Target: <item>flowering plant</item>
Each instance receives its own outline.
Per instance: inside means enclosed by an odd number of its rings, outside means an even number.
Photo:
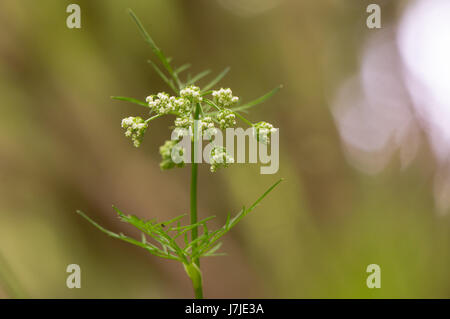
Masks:
[[[133,12],[129,10],[130,15],[136,23],[144,38],[160,61],[165,70],[165,73],[152,61],[147,61],[171,89],[175,95],[162,92],[150,95],[143,101],[125,97],[113,97],[113,99],[127,101],[149,108],[149,117],[145,120],[139,116],[123,118],[121,126],[125,129],[125,136],[130,138],[135,147],[139,147],[151,121],[166,115],[175,115],[174,127],[180,130],[174,139],[166,141],[160,148],[162,160],[159,167],[163,170],[185,166],[184,154],[186,150],[177,142],[189,133],[191,147],[190,225],[180,225],[185,214],[159,223],[155,219],[143,220],[135,216],[125,214],[113,206],[122,221],[129,223],[141,231],[142,235],[140,240],[129,237],[121,233],[117,234],[102,227],[81,211],[76,211],[96,227],[110,236],[141,247],[156,256],[181,262],[193,285],[195,298],[203,298],[202,279],[200,267],[200,257],[221,255],[217,252],[222,244],[218,241],[244,217],[252,211],[282,180],[277,181],[248,208],[243,207],[233,218],[229,213],[223,227],[213,231],[208,229],[207,222],[216,216],[211,216],[201,220],[197,220],[197,176],[198,164],[196,158],[197,133],[208,132],[213,135],[217,125],[222,129],[234,127],[239,119],[253,128],[255,138],[261,143],[269,144],[271,134],[277,130],[267,122],[252,123],[239,113],[263,102],[280,89],[278,87],[258,99],[239,106],[239,98],[228,88],[221,88],[217,90],[210,90],[229,72],[228,67],[202,89],[195,85],[197,81],[208,75],[210,71],[205,71],[181,81],[180,74],[191,66],[187,64],[173,69],[170,59],[165,56],[149,35]],[[232,164],[234,160],[223,146],[215,145],[210,152],[210,171],[215,172]]]

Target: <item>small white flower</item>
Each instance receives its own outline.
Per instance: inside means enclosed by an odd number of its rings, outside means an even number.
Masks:
[[[219,169],[228,167],[230,164],[234,163],[234,159],[229,155],[224,147],[215,146],[211,151],[210,156],[210,163],[211,165],[210,170],[211,172],[215,172]]]
[[[222,129],[226,129],[226,128],[235,126],[236,124],[236,117],[234,113],[229,109],[223,109],[218,113],[217,118],[218,122],[219,120],[219,124]]]
[[[149,96],[145,99],[151,109],[155,111],[158,114],[167,114],[173,112],[182,115],[188,115],[190,111],[190,107],[191,103],[189,99],[182,97],[168,96],[170,95],[164,92],[160,92],[154,96]]]
[[[210,117],[208,116],[201,119],[201,123],[200,127],[203,135],[207,140],[211,140],[213,136],[217,135],[217,130],[214,125],[213,119]]]
[[[134,121],[134,117],[127,117],[129,118],[124,118],[122,121],[121,125],[124,129],[125,128],[132,125]]]
[[[186,98],[190,100],[195,103],[196,102],[200,102],[204,99],[200,96],[200,88],[195,86],[190,86],[181,90],[180,93],[181,97]]]
[[[170,169],[176,167],[183,167],[185,163],[183,161],[182,157],[184,153],[184,149],[178,144],[178,141],[172,140],[167,140],[165,144],[160,147],[159,151],[161,155],[162,159],[160,166],[161,170]]]
[[[133,144],[135,147],[139,147],[142,141],[144,135],[148,126],[148,124],[140,117],[127,117],[129,118],[124,118],[121,123],[122,128],[126,129],[125,134],[126,137],[131,137]]]
[[[182,128],[188,128],[193,125],[193,120],[189,117],[177,117],[174,123],[175,127]]]
[[[170,97],[167,93],[161,92],[156,95],[156,99],[152,96],[147,96],[146,100],[150,108],[152,108],[156,113],[161,114],[167,114],[171,112],[175,111],[175,97]]]
[[[208,129],[210,129],[214,128],[214,123],[211,117],[208,116],[201,119],[201,130],[204,131]]]
[[[175,98],[175,99],[173,103],[175,107],[175,111],[179,113],[181,115],[189,115],[190,111],[191,103],[189,99],[182,97]]]
[[[212,92],[213,99],[216,104],[220,107],[226,108],[231,106],[239,101],[239,99],[237,96],[233,96],[231,89],[227,88],[227,89],[222,88],[220,89]]]
[[[257,123],[256,123],[253,128],[253,133],[257,140],[262,143],[266,145],[270,143],[270,139],[271,133],[273,133],[277,131],[278,130],[274,128],[272,124],[262,121]]]

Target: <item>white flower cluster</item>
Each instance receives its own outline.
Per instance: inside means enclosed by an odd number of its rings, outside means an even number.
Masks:
[[[211,172],[215,172],[219,169],[228,167],[230,164],[234,163],[234,159],[229,155],[224,147],[215,146],[211,151],[210,156],[210,163],[211,165],[210,170]]]
[[[185,114],[189,112],[190,108],[190,101],[182,97],[168,96],[170,95],[166,93],[162,92],[156,95],[156,97],[152,96],[147,96],[146,101],[151,108],[158,114],[167,114],[171,112],[176,112],[181,114]]]
[[[179,145],[178,146],[178,141],[174,140],[167,140],[165,144],[160,147],[159,151],[161,155],[162,159],[160,166],[161,170],[165,170],[170,169],[176,167],[183,167],[185,163],[184,162],[182,157],[184,153],[184,149]],[[174,153],[176,157],[178,163],[174,162],[172,157],[172,153]]]
[[[187,117],[177,117],[174,122],[176,132],[178,133],[177,137],[179,138],[185,135],[187,130],[192,133],[193,129],[194,121],[191,117],[185,116]],[[216,135],[216,129],[214,125],[213,119],[208,116],[200,119],[199,128],[207,139],[211,139],[212,135]]]
[[[217,115],[217,119],[219,122],[219,124],[222,129],[226,129],[226,128],[235,126],[236,124],[236,117],[234,113],[229,109],[222,109]]]
[[[238,102],[239,100],[238,96],[233,96],[232,92],[233,91],[229,88],[226,89],[222,88],[220,89],[212,92],[213,99],[216,104],[220,107],[229,107]]]
[[[184,116],[186,117],[177,117],[174,122],[175,127],[180,128],[188,128],[193,125],[193,120],[188,116]]]
[[[201,118],[201,128],[202,132],[208,129],[213,129],[214,127],[214,123],[212,118],[208,116]]]
[[[131,138],[135,147],[139,147],[142,141],[143,137],[144,134],[148,126],[148,124],[140,117],[127,117],[129,118],[124,118],[121,123],[122,128],[126,128],[125,135],[126,136]]]
[[[175,127],[180,128],[190,128],[194,125],[194,121],[192,118],[188,117],[177,117],[174,122]],[[201,121],[200,126],[201,130],[204,131],[211,128],[214,128],[214,124],[213,119],[209,116],[207,116],[202,118],[198,121]]]
[[[204,136],[207,140],[211,140],[213,135],[214,137],[217,133],[217,128],[215,128],[213,120],[211,117],[208,116],[201,119],[201,129]]]
[[[151,109],[159,115],[172,114],[177,116],[174,122],[176,136],[176,140],[167,141],[160,148],[160,153],[162,157],[161,169],[167,169],[184,166],[184,162],[176,163],[172,160],[172,150],[177,147],[176,151],[182,154],[184,150],[176,143],[184,136],[188,134],[192,136],[194,121],[192,114],[193,110],[192,106],[203,101],[200,88],[194,85],[183,88],[180,92],[180,96],[171,96],[167,93],[161,92],[155,95],[148,96],[146,100]],[[230,107],[238,102],[239,98],[233,95],[231,88],[222,89],[212,91],[212,98],[214,103],[220,108],[219,112],[214,112],[212,116],[204,115],[201,111],[199,130],[206,139],[212,140],[213,136],[217,136],[216,122],[222,130],[236,125],[236,114]],[[134,146],[139,147],[142,141],[145,132],[148,126],[147,122],[139,117],[129,117],[122,120],[122,127],[126,129],[125,135],[132,138]],[[221,168],[227,167],[235,161],[227,152],[226,148],[220,146],[215,146],[210,153],[211,172],[214,172]],[[258,141],[266,145],[270,143],[270,138],[272,133],[276,132],[276,129],[269,123],[263,121],[253,124],[253,134]]]
[[[188,99],[194,103],[199,102],[200,102],[204,99],[200,96],[200,88],[195,86],[190,86],[185,88],[180,91],[180,95],[183,99],[184,98]]]
[[[188,133],[191,132],[191,128],[193,124],[193,120],[189,116],[185,116],[183,117],[177,117],[174,122],[175,127],[174,132],[177,139],[179,139],[190,134]]]
[[[175,103],[174,101],[175,107],[175,111],[179,114],[185,115],[183,116],[189,115],[191,108],[191,103],[188,99],[181,97],[177,97],[179,98],[175,98]]]
[[[270,140],[271,133],[277,132],[276,131],[272,124],[262,121],[255,124],[254,125],[254,129],[253,131],[255,136],[258,141],[264,144],[269,144]]]

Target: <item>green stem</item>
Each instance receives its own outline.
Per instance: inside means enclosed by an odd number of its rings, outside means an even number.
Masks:
[[[186,272],[187,274],[190,278],[192,282],[196,299],[203,299],[202,279],[202,275],[200,270],[196,264],[192,263],[193,264],[183,264]]]
[[[197,178],[198,164],[194,162],[192,157],[191,178],[190,201],[190,224],[197,224]],[[198,236],[198,228],[194,227],[191,232],[191,241],[194,241]],[[192,248],[193,253],[198,248],[196,243]],[[198,259],[192,261],[198,265],[199,265]],[[192,147],[194,147],[194,143],[192,143]]]
[[[199,286],[196,286],[194,282],[194,286],[195,298],[198,299],[203,299],[203,294],[202,283],[200,279],[199,284]]]
[[[191,178],[190,201],[190,220],[191,224],[197,224],[197,179],[198,171],[197,154],[198,132],[198,125],[197,121],[199,120],[200,112],[200,105],[197,103],[194,110],[194,115],[193,138],[191,144]],[[194,286],[195,298],[199,299],[203,298],[202,286],[200,268],[200,263],[199,258],[196,258],[191,261],[197,266],[200,276],[200,280],[191,278]],[[194,241],[198,236],[198,227],[194,227],[191,232],[191,240]],[[191,248],[194,253],[197,249],[197,243]],[[196,278],[199,276],[194,276]]]
[[[156,115],[155,115],[151,117],[146,120],[145,119],[145,123],[147,123],[164,115],[165,114],[158,114]]]

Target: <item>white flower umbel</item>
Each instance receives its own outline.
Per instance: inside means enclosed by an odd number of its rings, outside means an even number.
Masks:
[[[204,131],[208,129],[213,129],[214,127],[214,123],[211,117],[207,116],[208,117],[203,117],[201,120],[201,127],[202,131]]]
[[[210,163],[211,165],[210,170],[211,172],[215,172],[219,169],[228,167],[230,164],[234,163],[234,159],[229,155],[224,147],[216,146],[211,150],[210,157]]]
[[[191,111],[191,103],[189,99],[182,97],[178,97],[174,99],[175,112],[178,113],[180,115],[185,116],[189,116]]]
[[[215,128],[214,123],[212,118],[208,116],[207,116],[201,119],[201,130],[203,135],[207,140],[211,140],[213,136],[215,136],[217,133],[217,128]]]
[[[193,103],[200,102],[204,99],[200,96],[200,88],[195,86],[188,86],[180,91],[180,95],[182,98],[186,98],[193,102]]]
[[[255,124],[254,123],[253,129],[253,133],[257,140],[258,141],[266,145],[270,143],[270,139],[271,133],[277,132],[276,131],[272,124],[262,121]]]
[[[165,170],[177,167],[183,167],[185,163],[183,161],[182,157],[184,153],[184,149],[178,144],[178,141],[172,140],[168,140],[159,149],[162,159],[160,166],[161,170]],[[177,157],[176,163],[173,158],[173,154],[176,154],[176,159]]]
[[[233,91],[229,88],[226,89],[222,88],[220,89],[212,92],[213,99],[216,104],[220,107],[229,107],[238,102],[239,100],[238,96],[233,96],[232,92]]]
[[[139,147],[142,141],[144,135],[148,126],[148,124],[140,117],[129,117],[123,119],[121,124],[122,128],[126,129],[125,133],[125,137],[126,136],[131,138],[135,147]]]
[[[156,97],[152,96],[148,96],[146,100],[149,106],[153,110],[158,114],[167,114],[175,110],[175,107],[173,103],[175,98],[171,98],[167,93],[161,92],[156,95]]]
[[[150,108],[158,114],[164,115],[172,112],[181,115],[188,115],[190,111],[190,107],[191,103],[190,100],[182,97],[169,96],[169,94],[161,92],[156,95],[147,96],[146,101]]]
[[[190,117],[186,116],[187,117],[177,117],[174,122],[175,127],[180,128],[188,128],[192,126],[193,122],[193,121]]]
[[[175,127],[178,128],[191,128],[194,123],[194,120],[190,117],[177,117],[174,122]],[[199,120],[199,124],[202,131],[209,129],[215,128],[214,125],[213,119],[209,116],[205,117],[204,117]]]
[[[236,124],[236,117],[234,113],[229,109],[222,109],[217,115],[217,119],[221,128],[224,129],[235,126]]]

